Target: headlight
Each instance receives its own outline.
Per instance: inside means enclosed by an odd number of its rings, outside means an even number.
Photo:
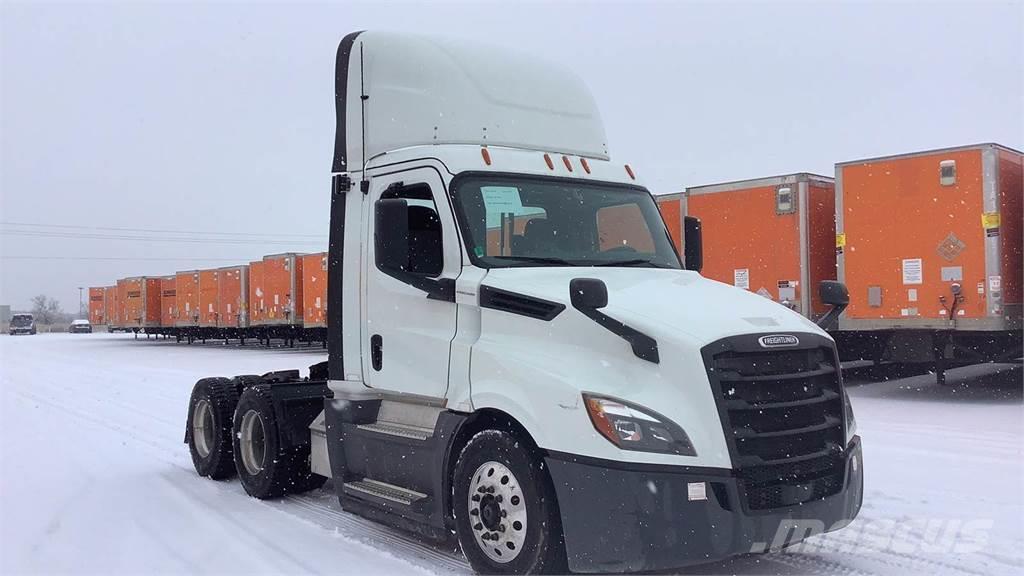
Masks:
[[[846,424],[846,444],[849,445],[857,430],[857,426],[850,399],[845,389],[843,390]]]
[[[663,416],[624,401],[607,397],[583,394],[584,401],[591,420],[596,430],[607,439],[621,449],[628,450],[696,456],[696,452],[689,438],[683,429]]]

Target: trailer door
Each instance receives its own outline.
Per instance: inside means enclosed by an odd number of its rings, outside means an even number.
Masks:
[[[454,281],[461,269],[461,255],[454,221],[439,172],[432,168],[416,169],[372,178],[365,231],[363,269],[365,303],[362,331],[362,363],[367,385],[378,389],[435,398],[444,398],[448,385],[450,347],[456,331],[456,306],[454,302]],[[376,230],[383,207],[381,200],[402,201],[405,207],[401,226],[389,226]],[[394,254],[384,249],[401,240],[407,255],[399,267],[394,264]],[[428,297],[427,288],[450,284],[452,299]]]

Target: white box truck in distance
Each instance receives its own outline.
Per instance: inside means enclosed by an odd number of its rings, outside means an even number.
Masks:
[[[651,196],[628,165],[611,163],[599,114],[588,88],[568,69],[494,48],[410,35],[364,32],[345,36],[336,57],[337,128],[331,196],[328,299],[329,359],[301,379],[298,370],[199,381],[190,400],[186,437],[198,473],[220,479],[237,473],[250,496],[267,498],[318,487],[330,477],[343,509],[437,538],[455,533],[474,570],[486,573],[615,572],[667,569],[790,544],[808,535],[804,528],[837,529],[855,518],[863,499],[861,451],[832,340],[817,325],[766,298],[700,277],[699,227],[691,220],[684,267]],[[826,300],[841,306],[845,290],[835,282],[822,287]]]

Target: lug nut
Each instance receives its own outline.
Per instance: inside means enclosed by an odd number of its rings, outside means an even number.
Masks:
[[[502,525],[499,525],[498,530],[501,532],[505,532],[506,529],[504,524],[500,524]]]
[[[507,511],[503,509],[501,511],[501,517],[503,518],[507,517]]]
[[[499,494],[495,496],[495,500],[499,503],[502,503],[503,501],[503,496],[500,494]]]
[[[480,486],[477,491],[480,493],[486,493],[487,491],[486,487],[482,486]]]
[[[494,486],[489,486],[486,491],[489,493],[493,494],[495,491],[495,490]]]

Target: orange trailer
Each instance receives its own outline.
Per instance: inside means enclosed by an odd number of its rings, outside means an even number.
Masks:
[[[160,311],[160,323],[161,327],[171,327],[175,326],[176,314],[177,307],[176,300],[176,276],[165,276],[160,279],[161,306]]]
[[[262,321],[265,314],[265,307],[266,301],[264,297],[263,284],[263,275],[264,265],[262,261],[254,261],[249,263],[249,317],[250,325],[259,325]]]
[[[106,324],[106,318],[104,304],[104,296],[105,288],[101,287],[89,287],[89,322],[93,325],[101,325]]]
[[[811,318],[818,318],[830,309],[820,302],[817,287],[821,281],[836,279],[835,255],[834,186],[832,178],[806,173],[787,175],[687,188],[685,192],[685,205],[660,204],[664,214],[669,213],[669,228],[677,242],[682,235],[682,216],[695,216],[703,222],[704,276],[761,294]]]
[[[265,256],[261,262],[250,263],[250,285],[251,325],[302,325],[302,258],[294,253]]]
[[[117,285],[104,287],[104,320],[108,327],[112,329],[119,326],[119,315],[118,311],[119,301],[117,295]]]
[[[199,324],[200,305],[199,301],[200,283],[200,271],[196,270],[180,271],[176,273],[176,317],[174,325],[180,327],[193,327]]]
[[[684,233],[684,219],[686,215],[686,200],[685,193],[675,193],[671,194],[659,195],[655,197],[660,212],[672,239],[680,255],[683,255]]]
[[[321,328],[326,327],[327,289],[327,252],[302,255],[302,291],[303,313],[303,325],[307,328]]]
[[[219,326],[219,281],[220,272],[216,269],[199,270],[198,325],[201,327],[215,327]]]
[[[151,327],[158,327],[160,323],[160,278],[148,277],[133,277],[123,279],[118,281],[118,295],[120,302],[120,327],[128,329],[139,329]]]
[[[988,331],[1020,330],[1022,323],[1022,280],[1024,265],[1022,254],[1022,153],[996,144],[983,144],[839,163],[836,167],[837,199],[836,207],[837,225],[836,248],[840,281],[847,283],[851,301],[840,321],[840,330],[923,329],[927,330]]]
[[[241,328],[248,326],[249,266],[245,265],[237,265],[218,269],[218,327]]]

